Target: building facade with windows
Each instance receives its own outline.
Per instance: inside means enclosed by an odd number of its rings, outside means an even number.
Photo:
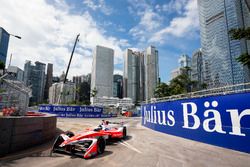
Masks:
[[[191,67],[191,59],[188,55],[184,54],[180,56],[178,60],[179,66],[179,68]]]
[[[209,87],[215,87],[242,83],[250,81],[249,76],[249,70],[238,62],[237,62],[236,58],[243,53],[249,52],[249,42],[243,39],[241,40],[232,40],[228,32],[234,28],[244,28],[249,26],[250,20],[250,12],[245,0],[208,0],[206,1],[202,0],[198,0],[199,15],[200,21],[200,31],[202,51],[203,56],[205,64],[205,69],[204,78]]]
[[[96,46],[96,47],[93,54],[93,60],[91,78],[91,90],[96,90],[97,92],[96,96],[99,97],[107,96],[108,97],[113,97],[113,81],[114,61],[114,51],[113,49],[101,46]]]
[[[73,76],[73,82],[77,85],[81,83],[86,82],[91,83],[91,74],[86,74],[88,75]]]
[[[7,70],[9,74],[13,77],[13,79],[23,82],[24,80],[24,71],[18,67],[16,66],[9,66]]]
[[[25,85],[31,87],[32,91],[32,97],[30,98],[30,102],[35,104],[42,103],[43,101],[45,84],[45,80],[46,80],[45,76],[45,72],[46,64],[36,61],[34,66],[33,64],[32,66],[31,61],[26,61],[24,68],[24,81]]]
[[[123,76],[118,74],[115,74],[113,77],[113,97],[123,98]]]
[[[154,91],[158,84],[159,76],[159,69],[158,54],[158,50],[153,46],[149,46],[146,50],[144,59],[145,69],[145,99],[146,101],[149,100],[154,97]]]
[[[124,56],[124,97],[128,97],[132,99],[133,103],[136,103],[144,100],[145,98],[145,74],[144,57],[144,53],[142,52],[134,51],[130,49],[127,49]]]
[[[75,83],[69,82],[63,83],[65,82],[61,82],[57,83],[54,83],[49,89],[49,103],[52,104],[64,104],[71,103],[75,101],[75,97],[76,89]]]
[[[7,54],[9,41],[9,34],[6,30],[1,27],[0,28],[0,61],[3,61],[1,62],[6,63]]]
[[[201,49],[198,49],[198,50],[194,52],[192,56],[191,75],[191,80],[193,81],[197,81],[198,87],[199,88],[204,82],[204,65],[202,53]]]

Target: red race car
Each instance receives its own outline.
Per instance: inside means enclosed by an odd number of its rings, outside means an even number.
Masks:
[[[84,131],[76,135],[75,136],[73,132],[68,131],[58,136],[53,145],[51,153],[56,152],[61,152],[73,154],[80,156],[84,158],[88,158],[93,157],[104,152],[106,144],[106,140],[115,139],[119,139],[126,138],[127,134],[127,130],[123,123],[115,123],[117,122],[110,123],[107,121],[103,120],[102,124],[97,127],[98,128],[92,129],[87,129]]]

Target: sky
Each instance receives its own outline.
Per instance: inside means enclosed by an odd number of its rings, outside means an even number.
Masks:
[[[80,36],[69,72],[69,79],[76,75],[81,75],[91,73],[92,63],[92,52],[96,45],[100,45],[114,49],[114,73],[123,74],[123,59],[124,53],[127,48],[142,51],[146,48],[151,45],[155,46],[159,52],[159,68],[161,80],[167,83],[171,78],[171,71],[178,67],[178,59],[181,54],[187,54],[191,56],[193,52],[200,47],[199,22],[197,0],[34,0],[30,1],[24,0],[0,0],[1,7],[0,12],[0,25],[10,33],[22,36],[21,40],[11,37],[9,43],[7,62],[9,65],[10,54],[12,53],[12,60],[11,64],[23,69],[25,60],[38,61],[45,63],[52,63],[55,76],[59,76],[62,72],[66,70],[76,35],[80,32]]]

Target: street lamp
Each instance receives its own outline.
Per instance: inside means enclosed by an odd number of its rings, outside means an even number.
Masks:
[[[16,35],[10,34],[9,32],[9,35],[19,39],[21,39],[21,37]]]
[[[9,35],[19,39],[21,39],[21,36],[16,35],[9,33],[6,31]],[[9,63],[9,67],[10,66],[12,59],[12,53],[11,55]]]

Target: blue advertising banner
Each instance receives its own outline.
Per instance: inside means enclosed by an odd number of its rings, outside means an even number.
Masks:
[[[109,114],[105,114],[103,113],[103,109],[102,107],[90,106],[68,106],[50,105],[40,105],[39,108],[39,112],[44,112],[48,113],[55,114],[59,117],[76,118],[109,118],[113,116],[114,115]]]
[[[180,100],[165,102],[160,102],[143,105],[141,108],[142,114],[142,125],[157,131],[181,137],[214,145],[244,152],[250,153],[250,93],[240,93],[238,94],[224,95]]]

